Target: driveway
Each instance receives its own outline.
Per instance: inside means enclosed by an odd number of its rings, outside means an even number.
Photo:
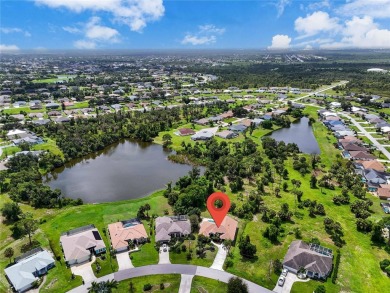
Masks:
[[[169,248],[167,245],[167,250],[168,251],[164,252],[162,247],[160,247],[159,256],[159,260],[158,264],[171,264],[169,256]]]
[[[127,269],[132,268],[134,268],[134,266],[133,266],[130,258],[129,253],[128,251],[124,251],[126,252],[117,253],[116,256],[119,268],[119,270]]]
[[[95,280],[96,278],[94,274],[91,266],[94,261],[95,261],[95,257],[92,258],[94,259],[90,262],[86,262],[84,263],[71,266],[71,270],[73,274],[78,275],[82,277],[85,283],[89,283]]]
[[[217,247],[218,251],[217,254],[211,267],[209,268],[223,271],[223,265],[227,256],[227,251],[224,245],[223,244],[217,245],[219,244],[212,243]]]
[[[178,293],[190,293],[191,291],[192,280],[194,276],[195,275],[190,275],[182,274],[181,277],[181,279],[179,291]]]
[[[295,282],[307,282],[311,280],[309,278],[303,280],[298,278],[297,275],[294,274],[289,272],[286,277],[286,278],[285,282],[283,286],[279,286],[277,283],[273,291],[276,293],[288,293],[290,292],[292,287]]]

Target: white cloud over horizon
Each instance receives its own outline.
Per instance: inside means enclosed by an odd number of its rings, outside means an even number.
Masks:
[[[216,43],[218,34],[219,36],[224,34],[226,30],[225,28],[218,27],[212,24],[207,24],[205,25],[199,25],[198,27],[198,31],[195,33],[186,33],[184,37],[181,42],[181,44],[186,45],[190,44],[195,46],[200,45],[209,45],[215,43]]]
[[[0,52],[11,52],[18,51],[21,49],[18,46],[14,45],[10,45],[0,44]]]
[[[15,27],[1,27],[0,30],[1,33],[7,34],[18,33],[22,33],[27,37],[31,37],[31,33],[25,30]]]
[[[288,49],[290,48],[290,44],[292,39],[287,35],[279,35],[281,34],[273,36],[271,46],[268,47],[269,50],[281,50]]]
[[[37,5],[43,5],[52,8],[65,8],[76,13],[80,13],[88,10],[96,12],[106,12],[111,14],[114,21],[128,26],[132,31],[141,32],[146,27],[147,23],[159,20],[165,14],[165,8],[163,4],[163,0],[101,0],[97,1],[93,0],[34,0]]]

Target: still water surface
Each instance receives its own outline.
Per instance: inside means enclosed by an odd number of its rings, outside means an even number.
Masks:
[[[283,128],[272,132],[271,137],[278,141],[283,141],[286,143],[296,143],[301,151],[301,152],[309,154],[320,154],[320,150],[312,130],[312,127],[308,124],[309,120],[307,117],[302,117],[298,122],[294,123],[293,122],[289,128]]]
[[[192,168],[191,166],[171,162],[167,158],[169,152],[163,150],[162,146],[154,144],[131,141],[126,140],[108,147],[104,150],[81,159],[71,161],[63,167],[55,170],[45,178],[44,183],[48,184],[51,188],[58,188],[62,190],[64,196],[72,198],[80,198],[89,203],[114,201],[137,198],[145,196],[158,189],[164,188],[166,183],[170,181],[175,181],[180,177],[187,174]]]

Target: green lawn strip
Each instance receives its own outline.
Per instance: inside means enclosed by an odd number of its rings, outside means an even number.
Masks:
[[[186,251],[184,252],[182,251],[179,253],[172,251],[170,251],[170,259],[172,264],[188,264],[200,266],[209,267],[211,266],[214,260],[217,253],[217,249],[214,245],[215,249],[214,251],[208,250],[206,250],[205,256],[201,258],[196,255],[196,246],[197,240],[191,240],[191,245],[189,244],[190,240],[185,240],[182,244],[186,246]],[[192,252],[192,258],[191,260],[187,260],[187,255],[190,249],[191,246]]]
[[[97,257],[96,256],[96,261],[92,264],[92,268],[95,275],[98,278],[114,272],[118,271],[118,266],[117,261],[113,258],[111,257],[109,252],[106,253],[101,255]],[[100,266],[100,270],[97,270],[98,265]]]
[[[155,247],[155,239],[154,234],[150,236],[150,243],[146,243],[140,246],[140,250],[132,253],[130,255],[132,262],[132,264],[136,267],[154,264],[158,264],[159,256],[158,257],[158,252]]]
[[[40,144],[35,144],[37,145],[32,146],[32,150],[41,150],[48,151],[56,155],[63,157],[63,153],[62,152],[56,144],[54,140],[50,139],[45,139],[45,142]]]
[[[192,293],[206,293],[204,292],[211,293],[226,293],[227,291],[227,284],[223,282],[216,280],[208,278],[197,276],[195,276],[192,281],[191,292]]]
[[[134,293],[135,292],[139,293],[144,292],[154,292],[177,293],[179,290],[181,278],[179,274],[172,274],[168,275],[152,275],[140,277],[133,278],[119,282],[118,288],[112,291],[120,293],[125,292],[129,292],[129,285],[131,281],[135,289]],[[149,291],[143,291],[144,285],[146,284],[150,284],[154,287]],[[166,289],[160,290],[160,284],[164,283]]]
[[[9,146],[11,147],[7,147],[2,149],[2,153],[1,158],[4,158],[10,155],[14,155],[16,153],[21,151],[21,148],[16,146]]]

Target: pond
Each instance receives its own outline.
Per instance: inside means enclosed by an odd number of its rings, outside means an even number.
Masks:
[[[187,174],[193,167],[189,165],[179,164],[169,161],[167,157],[170,152],[164,150],[161,145],[131,141],[126,140],[108,147],[102,151],[85,157],[81,159],[73,160],[61,168],[56,169],[45,177],[43,182],[53,188],[59,188],[65,197],[74,198],[81,198],[84,202],[95,203],[115,201],[143,197],[158,189],[162,189],[170,181],[175,182],[178,178]]]
[[[286,143],[296,143],[301,151],[301,152],[309,154],[320,154],[319,146],[312,131],[312,127],[308,124],[309,120],[307,117],[302,117],[298,122],[292,123],[289,128],[283,128],[272,132],[271,137],[278,141],[283,141]]]

